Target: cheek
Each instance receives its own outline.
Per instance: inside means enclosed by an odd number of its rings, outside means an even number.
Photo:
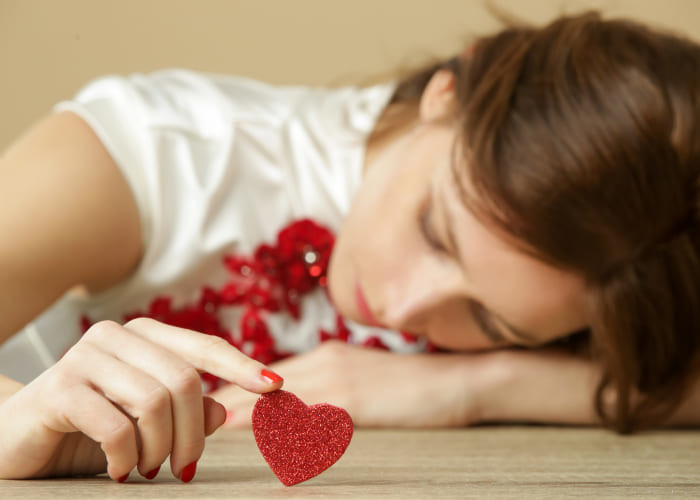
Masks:
[[[440,347],[452,351],[476,351],[492,349],[498,347],[495,343],[484,336],[465,307],[453,304],[433,313],[433,320],[430,324],[427,335],[428,340]]]
[[[345,240],[341,231],[337,236],[331,256],[328,268],[328,281],[327,288],[331,301],[341,315],[346,316],[349,314],[350,300],[350,287],[353,280],[352,275],[352,266],[349,264],[345,247]]]
[[[469,332],[466,328],[458,332],[445,330],[441,331],[431,331],[428,336],[429,341],[439,347],[446,350],[468,352],[487,350],[497,348],[496,344],[476,331]],[[454,326],[450,328],[454,331]]]
[[[328,291],[333,304],[341,315],[354,321],[363,322],[356,303],[355,292],[356,283],[360,283],[366,295],[376,301],[377,292],[376,287],[383,282],[377,270],[382,268],[381,256],[385,254],[382,249],[381,239],[374,237],[382,231],[376,228],[367,211],[361,206],[355,206],[344,222],[336,238],[328,269]]]

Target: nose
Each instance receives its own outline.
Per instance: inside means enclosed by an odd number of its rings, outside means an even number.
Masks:
[[[425,333],[432,318],[439,314],[440,306],[458,297],[466,295],[463,285],[457,275],[440,276],[435,274],[426,274],[418,271],[409,273],[403,279],[394,281],[387,286],[386,297],[383,310],[380,314],[380,319],[391,329],[416,333]]]

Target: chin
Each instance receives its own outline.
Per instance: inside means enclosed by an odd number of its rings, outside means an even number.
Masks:
[[[335,308],[338,314],[344,318],[363,325],[366,322],[360,317],[355,309],[354,296],[352,292],[352,285],[353,281],[347,278],[339,277],[329,271],[328,278],[327,292],[331,303]],[[335,279],[331,278],[332,275]]]
[[[345,316],[347,307],[345,307],[345,294],[343,292],[343,280],[336,271],[336,263],[333,255],[332,254],[328,269],[327,278],[327,289],[329,298],[331,303],[336,309],[341,316]]]
[[[360,324],[366,324],[366,320],[362,317],[357,308],[355,296],[356,268],[352,259],[347,258],[348,254],[336,241],[336,246],[331,254],[327,274],[327,290],[330,301],[340,316],[347,319]]]

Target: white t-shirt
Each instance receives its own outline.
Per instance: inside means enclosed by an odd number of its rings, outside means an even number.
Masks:
[[[92,320],[111,319],[122,322],[125,314],[146,309],[155,296],[169,295],[175,305],[191,302],[204,285],[222,286],[228,275],[221,262],[225,253],[251,254],[260,243],[273,243],[280,229],[296,219],[307,217],[337,232],[361,180],[366,139],[395,88],[393,83],[364,88],[349,87],[337,89],[272,86],[248,79],[178,70],[169,70],[146,75],[110,76],[91,82],[70,101],[59,103],[55,109],[72,111],[82,117],[97,134],[122,171],[135,197],[140,212],[144,253],[138,269],[125,281],[110,290],[88,297],[69,294],[0,348],[0,372],[25,383],[56,361],[80,336],[79,318],[86,313]],[[265,315],[278,349],[295,353],[309,350],[319,342],[319,329],[333,330],[337,315],[321,289],[304,297],[299,321],[284,313]],[[405,352],[423,349],[424,343],[406,342],[399,333],[348,323],[355,342],[361,343],[369,336],[378,336],[390,349]],[[234,329],[242,310],[232,307],[221,311],[227,327]]]

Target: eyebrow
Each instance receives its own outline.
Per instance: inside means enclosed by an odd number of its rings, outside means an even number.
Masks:
[[[440,198],[440,210],[445,218],[445,221],[450,248],[459,264],[465,274],[469,274],[466,265],[461,257],[462,254],[454,230],[454,220],[450,211],[447,207],[443,197],[438,197],[433,195],[431,198]],[[534,346],[543,344],[535,335],[512,325],[501,317],[493,313],[482,305],[482,308],[485,313],[494,318],[500,323],[506,327],[512,337],[518,340],[525,345]],[[457,183],[455,175],[454,169],[450,167],[450,182]]]

